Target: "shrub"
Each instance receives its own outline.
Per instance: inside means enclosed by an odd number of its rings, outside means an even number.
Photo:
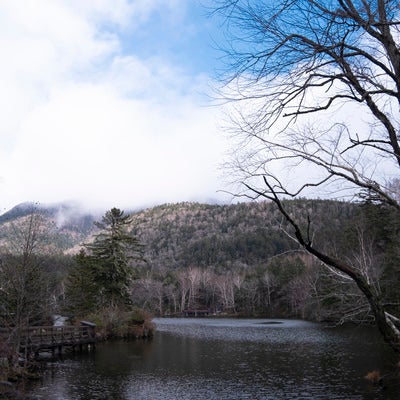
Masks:
[[[119,307],[109,307],[96,313],[92,313],[84,318],[96,324],[96,333],[99,338],[104,340],[111,338],[148,338],[153,336],[154,332],[154,325],[151,320],[152,318],[150,314],[143,310],[136,308],[130,311],[121,310]]]

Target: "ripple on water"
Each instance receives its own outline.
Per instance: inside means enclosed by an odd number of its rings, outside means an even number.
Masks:
[[[332,330],[322,329],[320,325],[309,322],[297,320],[263,320],[241,319],[218,319],[204,318],[189,319],[156,319],[155,321],[158,331],[171,333],[175,335],[188,336],[201,339],[214,340],[221,340],[262,342],[280,344],[315,343],[321,343],[328,344],[333,341],[337,343],[340,338],[331,335]]]
[[[385,367],[385,358],[372,331],[338,329],[325,329],[320,325],[302,321],[262,320],[165,319],[156,321],[158,328],[155,338],[148,342],[112,342],[99,344],[96,353],[50,365],[42,384],[35,389],[33,394],[44,400],[86,400],[101,399],[124,400],[238,400],[246,399],[261,400],[320,400],[324,399],[345,400],[398,400],[400,392],[395,389],[382,392],[368,386],[362,377],[370,370]]]

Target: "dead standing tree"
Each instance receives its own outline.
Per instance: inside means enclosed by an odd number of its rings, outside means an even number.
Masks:
[[[357,194],[400,211],[399,197],[390,190],[390,180],[397,178],[400,170],[400,46],[400,5],[398,1],[376,0],[297,1],[293,0],[218,0],[215,12],[224,16],[229,40],[226,53],[229,63],[222,98],[230,100],[230,126],[237,142],[236,150],[229,167],[236,171],[238,180],[245,189],[236,194],[253,198],[265,198],[274,202],[293,230],[293,234],[301,246],[328,266],[352,279],[367,299],[383,338],[395,349],[400,352],[400,319],[385,308],[376,285],[371,284],[357,266],[318,247],[311,239],[310,223],[305,229],[285,206],[284,199],[304,196],[316,189],[342,195]]]

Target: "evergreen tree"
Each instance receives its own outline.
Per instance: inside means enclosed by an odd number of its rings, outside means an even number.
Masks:
[[[69,308],[84,311],[90,311],[90,308],[103,308],[113,306],[123,306],[130,303],[129,287],[134,274],[133,262],[142,259],[142,246],[136,237],[130,233],[129,229],[132,219],[117,208],[113,208],[105,213],[101,222],[95,222],[96,226],[102,230],[95,237],[93,243],[84,245],[88,253],[82,252],[76,257],[77,265],[76,269],[70,274],[67,295],[67,301]],[[80,304],[76,304],[77,299],[82,298],[82,293],[86,293],[86,300]],[[86,275],[86,280],[81,278]]]
[[[101,297],[105,303],[111,305],[129,303],[129,293],[128,288],[133,275],[133,270],[132,261],[137,260],[142,258],[142,247],[136,237],[129,233],[128,229],[132,222],[131,218],[118,208],[114,208],[106,212],[101,222],[95,222],[95,225],[102,230],[95,238],[92,244],[86,245],[95,266],[94,271],[94,280],[99,289]]]
[[[88,314],[96,309],[97,303],[98,289],[95,283],[94,273],[95,271],[93,260],[86,253],[83,248],[74,258],[76,264],[71,270],[66,281],[65,306],[66,311],[71,312],[76,315],[83,316]]]

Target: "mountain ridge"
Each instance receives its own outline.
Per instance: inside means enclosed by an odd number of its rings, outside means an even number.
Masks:
[[[188,265],[195,263],[201,266],[220,265],[224,263],[241,262],[247,264],[258,264],[272,256],[299,247],[282,229],[281,215],[272,202],[261,201],[230,204],[213,204],[193,202],[167,203],[134,211],[125,211],[133,220],[131,231],[145,246],[147,259],[158,269],[164,264],[177,269],[181,264]],[[88,242],[96,231],[94,222],[101,220],[102,215],[97,212],[89,212],[70,202],[45,205],[26,202],[17,205],[0,217],[0,240],[4,235],[4,228],[9,224],[23,223],[24,218],[32,212],[40,212],[50,229],[50,240],[54,248],[65,255],[77,252],[81,245]],[[311,212],[316,222],[313,226],[321,232],[319,238],[327,235],[352,213],[354,205],[328,200],[304,200],[289,201],[288,205],[305,221]]]

